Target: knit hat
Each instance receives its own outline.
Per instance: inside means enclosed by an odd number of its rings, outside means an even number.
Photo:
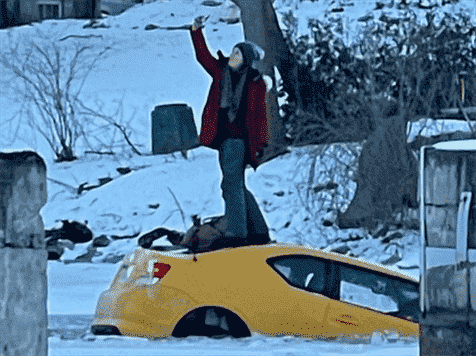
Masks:
[[[239,49],[243,56],[244,65],[247,67],[251,67],[255,69],[256,62],[260,61],[264,56],[264,52],[259,46],[254,43],[249,41],[245,41],[237,44],[234,47]]]

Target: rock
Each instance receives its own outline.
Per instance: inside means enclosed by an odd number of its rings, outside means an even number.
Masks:
[[[99,183],[100,187],[101,186],[107,183],[112,181],[113,179],[109,177],[104,177],[106,178],[100,178],[98,179]]]
[[[47,238],[47,243],[52,243],[52,241],[60,240],[68,240],[74,243],[83,243],[87,242],[91,240],[93,235],[90,229],[84,224],[74,221],[71,223],[67,220],[62,220],[63,226],[58,229],[52,229],[44,231]]]
[[[386,235],[389,230],[389,226],[388,225],[384,225],[383,227],[379,229],[373,234],[373,238],[378,238]]]
[[[219,21],[222,22],[226,23],[227,24],[235,24],[240,22],[240,18],[238,17],[234,18],[220,18]]]
[[[100,262],[105,263],[110,263],[114,264],[123,260],[125,256],[126,255],[121,254],[119,255],[115,255],[109,254]]]
[[[92,246],[95,247],[107,247],[111,242],[107,237],[106,235],[101,235],[101,236],[94,238],[92,242]]]
[[[63,225],[61,229],[60,236],[61,234],[61,239],[69,240],[75,243],[83,243],[91,241],[93,237],[92,231],[84,224],[80,223],[76,221],[70,222],[67,220],[62,220]],[[87,220],[86,223],[87,225]]]
[[[285,196],[283,195],[285,194],[284,191],[277,191],[279,192],[274,192],[273,194],[279,197]]]
[[[111,235],[111,238],[114,240],[129,239],[134,238],[138,236],[139,236],[140,233],[136,233],[132,235],[125,235],[121,236],[115,235]]]
[[[353,235],[349,235],[349,237],[345,239],[337,239],[341,242],[348,242],[357,241],[362,239],[364,238],[358,235],[354,236]]]
[[[100,255],[101,254],[97,252],[97,248],[90,245],[89,247],[88,245],[87,253],[84,254],[76,257],[74,261],[75,262],[86,262],[91,263],[93,257]]]
[[[341,253],[342,254],[346,254],[351,250],[348,246],[344,245],[337,247],[333,249],[331,249],[331,252]]]
[[[396,263],[401,261],[403,259],[401,258],[399,253],[398,250],[395,250],[395,253],[387,259],[384,260],[380,262],[381,264],[386,265],[393,265]]]
[[[131,172],[132,170],[128,167],[120,167],[118,168],[115,169],[122,175],[125,175]]]
[[[149,24],[145,26],[145,30],[147,31],[157,29],[158,27],[158,26],[153,24]]]
[[[357,19],[359,20],[356,21],[362,22],[366,22],[374,19],[374,15],[371,13],[369,14],[368,14]]]
[[[92,29],[101,28],[108,28],[111,26],[108,26],[101,22],[96,20],[97,19],[93,19],[88,22],[90,23],[85,24],[83,27],[83,29],[92,28]]]
[[[65,240],[57,238],[58,234],[54,236],[49,238],[46,242],[46,246],[58,246],[72,250],[74,250],[75,246],[75,245],[72,241],[68,240]]]
[[[222,5],[222,2],[220,2],[212,0],[206,0],[202,2],[201,5],[205,6],[214,7]]]
[[[82,329],[61,329],[63,330],[59,330],[60,338],[60,339],[65,340],[72,340],[82,338],[85,336],[86,336],[86,331]]]
[[[64,252],[64,248],[58,245],[55,240],[55,243],[46,246],[46,249],[48,253],[48,260],[59,260],[63,254]]]
[[[57,240],[58,247],[59,246],[60,246],[64,248],[68,248],[70,250],[74,250],[75,246],[75,245],[72,241],[68,240]]]
[[[396,239],[402,238],[403,236],[403,234],[399,232],[394,232],[396,233],[390,234],[390,235],[386,237],[381,240],[382,243],[388,243],[393,240]]]

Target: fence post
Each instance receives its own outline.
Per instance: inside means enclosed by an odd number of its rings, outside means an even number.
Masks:
[[[42,158],[35,152],[26,151],[11,153],[0,153],[0,355],[44,356],[48,355],[47,312],[47,253],[45,243],[43,221],[39,213],[47,200],[46,166]]]

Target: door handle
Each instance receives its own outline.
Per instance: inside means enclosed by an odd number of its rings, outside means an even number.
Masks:
[[[347,325],[354,326],[358,326],[357,321],[354,319],[352,319],[351,315],[342,315],[341,318],[335,320],[338,322]]]

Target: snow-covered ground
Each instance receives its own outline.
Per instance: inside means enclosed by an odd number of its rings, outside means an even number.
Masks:
[[[0,147],[2,151],[32,149],[40,153],[47,161],[47,176],[66,185],[48,181],[48,201],[41,213],[47,228],[57,227],[60,219],[86,220],[95,235],[130,235],[163,226],[182,231],[191,225],[191,214],[199,214],[203,217],[223,214],[223,205],[219,185],[221,179],[216,151],[201,147],[191,151],[187,161],[178,154],[162,156],[140,156],[128,154],[129,149],[125,143],[116,156],[101,156],[83,153],[88,148],[81,139],[76,147],[79,160],[69,163],[54,164],[52,152],[43,138],[28,127],[25,116],[11,120],[23,104],[13,90],[18,81],[0,64]],[[100,36],[81,39],[85,44],[92,43],[112,47],[107,56],[97,64],[83,87],[83,102],[113,115],[122,99],[123,113],[115,118],[132,130],[131,139],[144,152],[150,152],[150,113],[157,104],[186,103],[192,107],[197,128],[200,129],[200,119],[211,79],[196,61],[188,31],[144,30],[145,25],[153,23],[163,26],[178,26],[191,23],[196,16],[211,14],[204,31],[212,54],[220,49],[227,55],[235,43],[244,40],[241,24],[227,25],[217,19],[232,15],[233,10],[228,10],[229,2],[217,7],[205,7],[200,0],[159,1],[139,4],[120,15],[101,20],[109,28],[83,29],[84,20],[45,21],[39,24],[0,31],[0,46],[3,52],[12,43],[38,39],[37,29],[49,39],[56,41],[69,35]],[[309,165],[305,163],[309,155],[305,147],[265,164],[256,171],[247,170],[247,183],[264,212],[273,239],[321,247],[332,241],[331,248],[347,244],[358,257],[381,262],[396,254],[402,259],[390,268],[419,277],[419,235],[410,231],[395,245],[388,247],[359,230],[343,231],[323,227],[319,219],[308,211],[299,197],[308,180]],[[89,334],[68,341],[54,334],[50,339],[50,355],[206,355],[418,355],[418,344],[385,344],[375,338],[370,345],[352,345],[344,343],[312,341],[292,338],[268,338],[256,335],[247,340],[214,340],[199,338],[183,340],[146,340],[130,338],[93,338]],[[114,240],[109,247],[99,249],[92,263],[62,263],[85,253],[87,245],[78,245],[72,250],[67,250],[60,261],[48,262],[50,329],[85,329],[100,292],[108,287],[119,264],[101,263],[105,258],[127,254],[138,244],[136,239]],[[358,18],[373,11],[376,1],[356,1],[354,5],[344,6],[345,12],[331,14],[325,11],[339,5],[336,1],[323,0],[312,2],[276,2],[280,22],[283,13],[292,7],[299,16],[299,33],[306,33],[308,16],[323,19],[343,16],[347,25],[344,34],[350,41],[357,33]],[[476,21],[476,7],[474,1],[461,1],[456,5],[447,5],[439,10],[456,14],[462,7]],[[112,182],[78,196],[73,190],[86,181],[92,184],[105,177],[113,178]],[[434,122],[423,134],[467,128],[465,123],[446,121],[444,128]],[[325,183],[336,179],[318,165],[315,183]],[[351,233],[365,238],[356,242],[339,242],[338,238],[347,238]],[[119,166],[133,168],[132,172],[122,177],[116,170]],[[414,135],[425,122],[413,123],[409,136]],[[184,222],[171,193],[175,194],[185,217]],[[112,136],[113,127],[108,132],[97,133],[106,140]],[[394,10],[386,8],[374,12],[377,19],[384,10],[390,15]]]

